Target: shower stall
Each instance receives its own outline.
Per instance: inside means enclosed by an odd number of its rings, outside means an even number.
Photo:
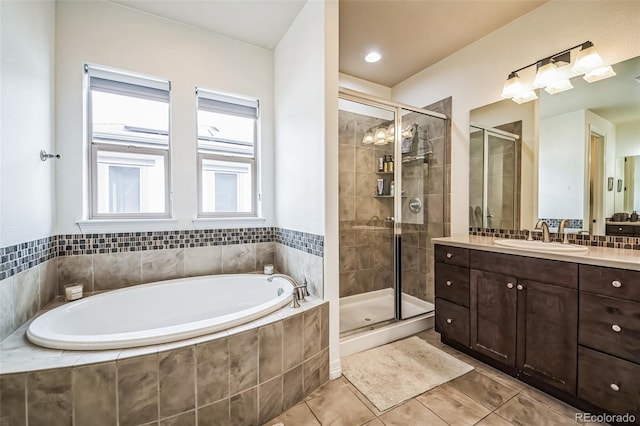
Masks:
[[[340,324],[342,355],[365,349],[358,345],[345,347],[345,342],[355,342],[363,336],[378,332],[393,340],[415,332],[409,324],[425,324],[425,319],[434,316],[433,249],[430,238],[444,236],[446,128],[446,115],[378,99],[353,91],[341,90],[339,102],[339,192]],[[406,331],[388,334],[390,329],[398,330],[401,326]]]
[[[520,135],[475,123],[470,125],[470,168],[469,191],[469,223],[471,228],[520,229],[519,216],[520,196],[518,179],[519,173],[519,145]],[[521,128],[521,122],[515,122],[503,126],[515,131]]]

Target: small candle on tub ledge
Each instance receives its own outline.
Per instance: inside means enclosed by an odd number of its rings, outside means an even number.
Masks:
[[[264,274],[267,275],[272,275],[274,272],[274,265],[272,264],[268,264],[264,265]]]
[[[83,297],[83,284],[73,284],[65,286],[65,297],[66,301],[71,301],[79,299]]]

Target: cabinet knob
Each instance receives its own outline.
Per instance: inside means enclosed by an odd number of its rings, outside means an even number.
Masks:
[[[618,231],[623,231],[623,229],[624,228],[620,227],[619,226]]]
[[[507,288],[512,289],[514,287],[512,283],[507,283]]]
[[[452,258],[452,253],[446,253],[446,258],[448,259]]]
[[[621,332],[621,327],[619,325],[615,324],[613,325],[611,326],[613,327],[611,327],[613,331],[618,333]]]
[[[616,392],[620,390],[620,388],[617,384],[613,383],[611,385],[610,383],[610,387],[613,391],[617,391]]]
[[[518,284],[517,286],[517,290],[522,291],[524,287],[522,285]]]
[[[616,288],[620,288],[622,285],[623,284],[619,281],[617,280],[613,280],[615,281],[612,281],[612,286]]]
[[[453,322],[453,319],[449,318],[447,318],[446,321],[449,325],[450,324]]]
[[[449,286],[453,285],[452,284],[452,282],[448,280],[447,282],[446,280],[446,285]]]

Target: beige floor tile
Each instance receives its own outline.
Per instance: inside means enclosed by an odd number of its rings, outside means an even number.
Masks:
[[[524,396],[519,394],[494,412],[515,425],[529,426],[532,425],[555,425],[559,426],[566,425],[576,425],[577,423],[557,413],[546,406]]]
[[[527,386],[525,383],[494,368],[482,363],[475,366],[476,370],[481,373],[506,386],[518,392],[526,388]]]
[[[394,408],[388,411],[378,418],[387,426],[427,425],[432,426],[448,426],[445,422],[423,405],[414,399],[411,399],[405,403]]]
[[[313,413],[320,421],[322,425],[338,425],[350,426],[362,424],[377,417],[356,396],[348,387],[342,386],[332,392],[324,394],[307,402]]]
[[[364,424],[363,426],[385,426],[383,422],[378,418],[376,418]]]
[[[274,419],[264,424],[264,426],[272,426],[281,423],[285,426],[320,426],[320,424],[307,405],[303,402],[294,406]]]
[[[349,382],[347,386],[368,409],[373,412],[375,416],[380,416],[383,412],[377,409],[374,404],[351,383]]]
[[[542,404],[556,412],[574,421],[575,421],[575,414],[582,411],[534,388],[528,386],[519,394]]]
[[[514,426],[503,418],[496,414],[492,413],[479,422],[474,426]]]
[[[470,397],[448,384],[444,384],[425,393],[417,397],[416,400],[423,404],[442,419],[448,423],[454,425],[472,425],[489,414],[490,410],[480,404]]]
[[[341,387],[345,386],[349,383],[347,379],[342,376],[334,380],[330,380],[321,386],[304,399],[307,401],[329,393],[333,392]]]
[[[483,374],[476,371],[472,371],[449,382],[449,384],[480,403],[489,409],[493,410],[499,407],[518,393],[518,392],[498,382]]]

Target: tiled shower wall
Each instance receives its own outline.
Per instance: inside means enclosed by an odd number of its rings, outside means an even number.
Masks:
[[[243,228],[220,230],[146,232],[135,233],[62,235],[0,249],[0,272],[3,278],[0,282],[0,341],[8,336],[58,295],[63,295],[65,286],[74,283],[82,283],[86,292],[110,290],[154,281],[200,275],[260,272],[265,264],[275,264],[277,270],[290,275],[300,282],[306,277],[310,293],[322,297],[323,285],[323,236],[277,228]]]
[[[381,125],[389,126],[388,121],[351,112],[339,111],[339,192],[340,272],[339,277],[340,297],[364,293],[393,286],[392,266],[393,262],[393,246],[391,222],[387,222],[383,219],[393,216],[393,197],[376,197],[377,178],[385,179],[388,186],[391,182],[394,173],[378,173],[378,157],[393,154],[393,144],[379,146],[362,144],[362,140],[367,131]]]

